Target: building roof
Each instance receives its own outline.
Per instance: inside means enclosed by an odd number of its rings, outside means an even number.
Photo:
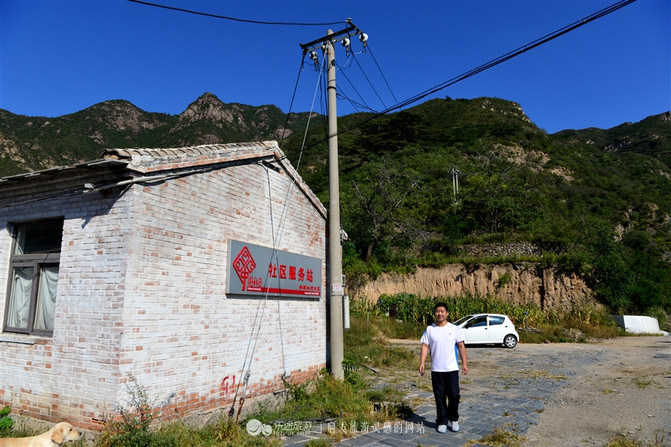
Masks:
[[[126,162],[115,160],[100,159],[79,163],[69,166],[61,166],[38,171],[33,171],[0,178],[0,188],[5,184],[17,182],[25,182],[31,180],[41,180],[65,174],[70,174],[83,171],[90,172],[104,168],[114,170],[125,170],[127,166]]]
[[[104,189],[120,183],[138,183],[154,181],[158,178],[168,178],[198,173],[238,164],[260,163],[278,172],[286,174],[325,218],[327,213],[324,206],[291,165],[275,141],[244,143],[214,144],[174,148],[134,148],[106,149],[101,152],[103,158],[96,160],[0,178],[0,193],[6,193],[28,185],[41,185],[52,184],[61,180],[71,180],[99,174],[104,174],[111,179],[109,184],[96,185],[88,184],[82,187],[89,191],[93,189]]]
[[[130,168],[139,172],[149,172],[189,168],[220,163],[228,163],[236,161],[263,158],[275,158],[282,161],[286,158],[275,141],[266,141],[262,142],[218,144],[213,144],[175,148],[146,148],[124,149],[107,149],[102,151],[102,155],[107,159],[122,160],[127,161]]]

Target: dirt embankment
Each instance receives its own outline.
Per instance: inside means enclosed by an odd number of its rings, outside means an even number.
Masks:
[[[535,303],[542,309],[570,309],[575,306],[587,303],[594,304],[593,293],[583,279],[574,274],[564,274],[551,269],[542,269],[535,263],[513,263],[509,264],[485,264],[477,266],[468,266],[464,264],[451,264],[438,269],[420,268],[413,274],[408,275],[392,274],[384,274],[360,287],[352,286],[350,292],[352,296],[363,297],[375,303],[381,294],[411,293],[423,296],[453,296],[468,292],[480,296],[492,296],[511,302],[522,304]]]

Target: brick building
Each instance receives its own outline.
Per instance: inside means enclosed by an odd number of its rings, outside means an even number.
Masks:
[[[202,413],[231,406],[236,392],[249,399],[283,389],[283,378],[294,384],[313,376],[326,365],[325,245],[326,210],[301,179],[273,141],[166,149],[107,149],[100,160],[0,179],[0,283],[5,287],[0,296],[0,405],[11,405],[13,413],[51,421],[67,420],[83,428],[96,428],[113,414],[117,404],[126,402],[131,382],[144,388],[152,404],[167,418]],[[251,369],[246,388],[242,378]]]

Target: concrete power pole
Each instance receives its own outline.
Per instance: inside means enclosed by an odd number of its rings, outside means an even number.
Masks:
[[[315,58],[316,54],[312,51],[319,44],[325,53],[327,67],[328,89],[328,146],[329,180],[328,251],[327,269],[328,277],[327,291],[329,302],[329,310],[330,360],[331,372],[335,378],[340,380],[344,379],[343,361],[344,357],[343,298],[344,292],[342,265],[341,227],[340,220],[338,141],[337,136],[337,110],[336,103],[337,93],[336,86],[335,43],[339,40],[345,45],[349,45],[351,35],[359,35],[359,39],[365,43],[367,36],[359,31],[348,18],[348,27],[335,33],[329,29],[326,36],[301,46],[304,53],[311,52],[311,57]]]
[[[329,196],[329,253],[330,303],[331,372],[336,379],[344,379],[344,373],[342,365],[344,358],[343,324],[342,305],[343,290],[342,277],[342,257],[339,189],[339,171],[337,125],[335,48],[332,40],[327,40],[325,49],[327,58],[328,124]],[[330,36],[334,33],[330,29],[326,35]]]

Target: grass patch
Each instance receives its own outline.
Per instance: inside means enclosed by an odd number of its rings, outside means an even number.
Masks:
[[[237,424],[230,418],[222,413],[221,417],[214,423],[202,428],[196,428],[188,426],[181,422],[173,422],[161,425],[156,431],[154,442],[148,447],[199,447],[224,445],[229,446],[254,447],[278,447],[282,445],[281,439],[277,436],[251,436],[245,429],[245,425]]]
[[[285,384],[288,391],[288,400],[272,409],[261,405],[239,424],[222,412],[217,421],[202,428],[191,427],[180,421],[151,424],[152,420],[157,422],[158,414],[149,411],[150,406],[143,388],[135,382],[131,388],[131,405],[127,408],[118,408],[119,419],[109,423],[106,430],[96,439],[94,447],[195,447],[228,446],[254,447],[261,446],[279,446],[283,444],[281,437],[323,425],[331,439],[322,439],[311,441],[312,446],[331,445],[333,441],[338,441],[365,427],[406,415],[409,410],[402,405],[400,393],[391,388],[381,389],[378,394],[367,395],[366,390],[367,383],[356,373],[348,372],[344,381],[337,380],[324,370],[321,375],[311,381],[299,384]],[[269,428],[268,432],[253,437],[246,429],[247,423],[254,418]],[[399,401],[376,412],[371,398]],[[301,428],[292,431],[299,423]]]
[[[541,323],[529,331],[522,330],[524,328],[517,327],[520,337],[520,341],[524,343],[539,343],[550,342],[557,343],[578,342],[583,343],[591,340],[615,338],[624,335],[622,330],[607,323],[584,324],[578,324],[572,316],[559,318],[555,323]]]
[[[309,441],[306,445],[306,447],[329,447],[334,444],[333,443],[330,439],[314,439]]]
[[[377,416],[373,412],[373,406],[370,400],[366,398],[365,391],[362,387],[364,383],[358,377],[353,380],[348,380],[352,374],[348,374],[348,379],[343,381],[336,380],[331,374],[325,373],[315,380],[302,384],[289,387],[290,397],[280,408],[272,410],[264,409],[255,413],[252,417],[268,424],[272,424],[276,421],[302,421],[335,419],[338,425],[352,426],[354,424],[359,427],[365,422],[371,423],[376,421]]]
[[[603,447],[668,447],[668,442],[671,438],[671,431],[662,432],[658,430],[655,434],[655,440],[651,442],[646,442],[640,441],[621,435],[619,435]]]
[[[652,381],[651,380],[647,380],[640,378],[636,378],[635,377],[634,382],[639,389],[645,389],[649,387],[652,383]]]
[[[265,436],[253,437],[240,425],[236,423],[222,412],[218,421],[202,428],[191,427],[182,421],[159,423],[160,414],[152,410],[153,406],[148,397],[145,388],[132,377],[127,389],[130,398],[127,405],[117,405],[116,412],[118,416],[107,424],[106,428],[94,441],[94,447],[203,447],[216,445],[249,447],[282,446],[281,440],[276,436]],[[78,441],[81,447],[84,442]]]
[[[398,389],[391,386],[385,386],[381,389],[373,390],[368,390],[365,394],[367,399],[374,402],[391,401],[397,401],[404,396],[402,394]]]
[[[360,365],[375,367],[393,366],[403,369],[415,369],[418,363],[418,357],[404,348],[391,345],[383,334],[382,328],[395,324],[379,318],[367,322],[365,318],[352,317],[350,324],[351,328],[344,335],[345,353],[345,359],[355,366]],[[419,336],[415,339],[419,340]]]
[[[252,436],[245,430],[244,425],[238,424],[223,413],[217,421],[204,427],[200,428],[190,426],[181,421],[168,422],[159,424],[150,428],[143,429],[126,426],[124,431],[120,431],[118,426],[109,428],[97,437],[93,445],[95,447],[196,447],[219,446],[262,447],[279,447],[283,444],[278,436]]]
[[[568,376],[561,374],[551,374],[547,371],[539,370],[529,370],[522,373],[523,376],[535,379],[542,378],[555,381],[568,380]]]
[[[493,432],[484,436],[478,440],[473,440],[469,441],[464,445],[468,447],[475,445],[483,445],[499,447],[520,447],[526,438],[506,430],[499,427],[495,427]]]
[[[5,406],[0,412],[0,437],[7,437],[4,433],[10,433],[13,427],[14,422],[9,415],[11,411],[11,407]]]
[[[422,335],[427,325],[419,324],[413,321],[404,321],[389,319],[389,320],[377,326],[380,331],[384,334],[384,336],[390,339],[419,339]]]

